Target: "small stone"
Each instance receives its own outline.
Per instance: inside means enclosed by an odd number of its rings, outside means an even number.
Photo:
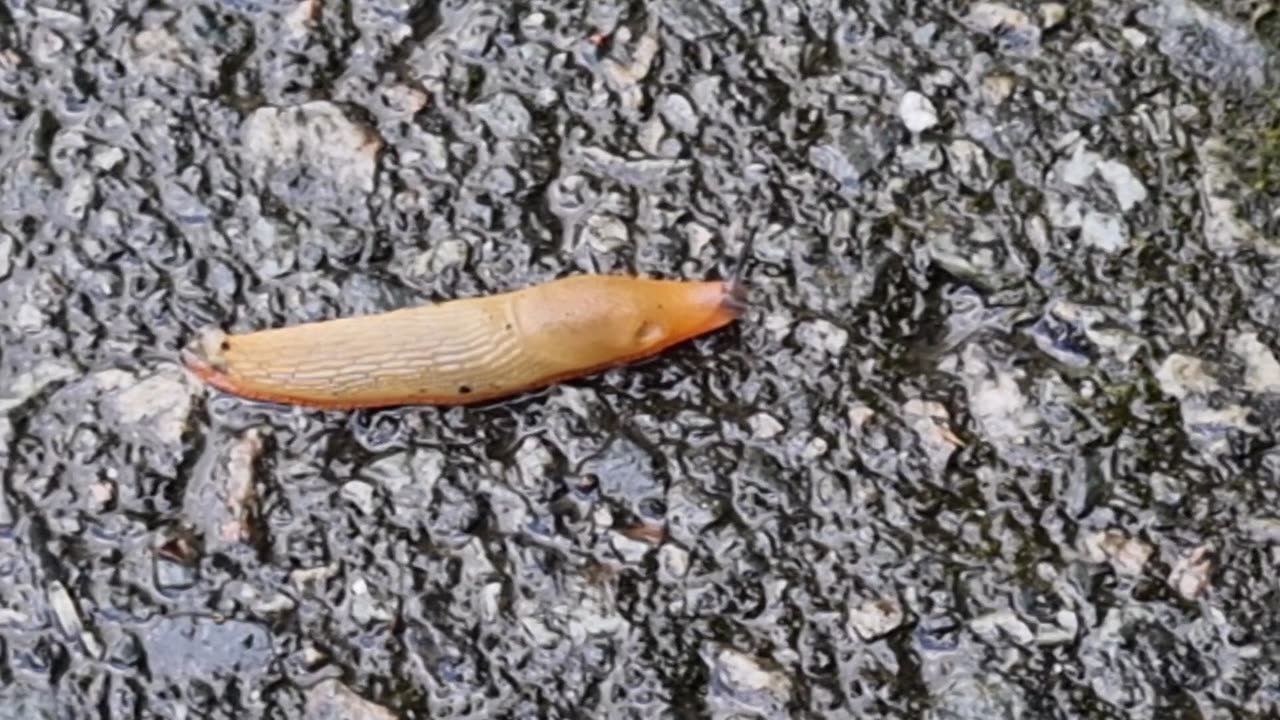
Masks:
[[[306,717],[313,720],[396,720],[396,714],[386,708],[365,699],[335,679],[326,679],[306,691]]]
[[[559,639],[559,635],[550,629],[545,622],[538,618],[526,615],[521,617],[520,621],[534,646],[546,648],[555,646]]]
[[[863,640],[869,642],[882,637],[900,626],[905,618],[905,614],[899,604],[891,600],[882,599],[865,602],[848,610],[848,625],[851,631]]]
[[[690,101],[681,94],[672,94],[662,98],[659,108],[662,117],[670,127],[678,132],[688,135],[696,134],[698,126],[698,117]]]
[[[288,596],[282,593],[275,593],[266,598],[258,598],[255,596],[251,601],[250,606],[254,613],[258,615],[267,615],[283,613],[293,610],[296,606],[296,602]]]
[[[125,159],[125,154],[123,150],[117,147],[96,147],[93,153],[92,163],[95,168],[104,172],[112,170]]]
[[[1122,211],[1126,212],[1136,205],[1146,200],[1148,194],[1146,188],[1127,165],[1118,161],[1108,160],[1100,162],[1097,166],[1098,173],[1111,187],[1113,193]]]
[[[0,233],[0,280],[4,280],[10,273],[12,269],[12,258],[15,245],[13,237],[4,233]]]
[[[1081,227],[1081,239],[1086,245],[1097,248],[1109,253],[1117,252],[1125,248],[1129,242],[1129,233],[1128,228],[1123,219],[1118,216],[1091,210],[1085,213]]]
[[[284,26],[288,34],[296,38],[304,37],[315,25],[320,16],[319,11],[322,0],[299,0],[296,6],[284,16]]]
[[[634,565],[643,562],[644,558],[653,550],[653,546],[648,543],[633,539],[619,532],[614,532],[611,539],[611,544],[614,550],[624,561]]]
[[[761,412],[753,415],[748,419],[748,425],[750,426],[753,438],[766,440],[774,438],[781,434],[785,428],[778,420],[768,413]]]
[[[629,91],[635,89],[637,84],[649,74],[654,60],[660,47],[655,36],[647,34],[639,39],[631,53],[631,62],[626,64],[610,59],[606,60],[602,65],[602,69],[614,88],[625,95]]]
[[[698,258],[714,237],[714,232],[702,224],[694,222],[687,226],[686,231],[686,235],[688,246],[688,255],[692,258]]]
[[[308,171],[322,173],[342,184],[363,192],[372,192],[377,168],[377,156],[383,142],[371,129],[350,120],[338,105],[324,101],[312,101],[295,107],[281,108],[267,106],[255,110],[244,123],[241,130],[244,156],[260,181],[274,168],[305,164]]]
[[[1210,547],[1203,545],[1195,548],[1188,554],[1180,558],[1173,566],[1167,582],[1186,600],[1193,601],[1207,588],[1209,581],[1209,576],[1213,568]]]
[[[133,384],[126,387],[112,398],[116,413],[123,424],[140,430],[145,428],[164,444],[176,445],[180,442],[185,431],[192,404],[192,387],[182,370],[177,368],[169,368],[139,379],[125,374],[126,382]],[[95,376],[104,380],[108,370]],[[108,384],[115,382],[105,378]]]
[[[482,589],[480,594],[481,614],[481,618],[486,622],[496,622],[500,616],[501,608],[502,584],[494,582],[486,584]]]
[[[297,569],[290,572],[289,577],[292,584],[300,590],[309,584],[317,584],[336,576],[340,568],[336,561],[335,561],[328,565]]]
[[[541,29],[546,25],[547,17],[545,13],[538,11],[534,11],[523,16],[520,21],[520,28],[526,32],[535,32]]]
[[[352,480],[344,484],[341,489],[342,496],[357,507],[362,513],[367,515],[372,514],[374,507],[374,487],[370,484],[362,481]]]
[[[902,416],[922,442],[936,473],[944,470],[952,455],[963,443],[950,427],[950,416],[945,406],[937,402],[928,402],[913,398],[903,405]]]
[[[1096,172],[1101,161],[1100,155],[1087,149],[1084,143],[1078,143],[1070,157],[1066,158],[1055,165],[1055,171],[1063,182],[1078,187],[1086,185]]]
[[[668,577],[674,579],[683,578],[689,570],[689,552],[676,544],[667,543],[660,547],[658,553],[659,568]]]
[[[403,84],[391,86],[383,90],[384,101],[388,108],[403,115],[412,115],[420,111],[426,106],[428,99],[427,93],[418,88]]]
[[[449,152],[445,140],[437,135],[424,133],[420,138],[422,143],[427,165],[431,170],[438,172],[445,172],[449,170]]]
[[[1043,625],[1036,630],[1036,643],[1040,645],[1061,645],[1074,641],[1079,631],[1079,619],[1073,611],[1063,609],[1057,612],[1055,616],[1056,626],[1047,626]]]
[[[943,165],[944,155],[938,145],[931,143],[920,143],[903,149],[899,153],[899,161],[901,166],[906,173],[925,175],[938,169]]]
[[[984,434],[992,440],[1017,444],[1024,443],[1041,421],[1039,413],[1020,387],[1019,380],[1012,370],[993,364],[983,351],[972,345],[964,353],[964,370],[967,382],[970,411]]]
[[[713,703],[726,705],[725,710],[732,712],[762,713],[768,716],[780,715],[782,710],[790,703],[793,690],[791,680],[776,664],[723,645],[713,644],[703,654],[711,669],[711,682],[709,686]]]
[[[1067,16],[1067,8],[1062,4],[1055,2],[1046,2],[1039,5],[1040,24],[1042,29],[1046,30],[1054,28],[1064,22]]]
[[[554,461],[550,452],[540,440],[531,436],[523,441],[516,452],[516,463],[523,481],[526,485],[531,486],[545,480]]]
[[[1093,563],[1109,562],[1118,573],[1131,576],[1139,576],[1153,552],[1153,548],[1143,541],[1126,537],[1123,533],[1116,531],[1103,531],[1088,536],[1084,542],[1084,552],[1086,559]]]
[[[52,581],[47,588],[47,595],[50,606],[61,630],[68,636],[76,636],[81,632],[83,626],[77,606],[64,585],[58,581]]]
[[[811,462],[820,458],[825,455],[829,448],[827,441],[820,437],[815,436],[807,442],[801,453],[801,459],[806,462]]]
[[[1121,30],[1122,37],[1132,46],[1136,49],[1141,49],[1145,47],[1149,41],[1148,37],[1141,31],[1131,27],[1127,27]]]
[[[1202,360],[1190,356],[1174,353],[1167,357],[1156,372],[1156,378],[1163,392],[1181,400],[1193,395],[1206,394],[1218,388],[1218,384],[1210,374]]]
[[[601,505],[596,507],[592,514],[593,522],[600,527],[612,527],[614,520],[613,512],[605,505]]]
[[[1280,393],[1280,363],[1268,347],[1259,340],[1257,333],[1243,333],[1233,339],[1230,346],[1232,351],[1244,359],[1246,366],[1245,388],[1256,393]]]
[[[100,511],[106,509],[116,497],[116,487],[114,483],[106,480],[93,483],[90,487],[90,494],[94,505],[94,509]]]
[[[612,253],[629,244],[629,232],[626,225],[619,218],[609,215],[592,215],[586,222],[581,232],[583,241],[594,250],[601,253]]]
[[[369,590],[367,583],[363,578],[356,578],[350,585],[350,606],[351,618],[358,624],[365,625],[372,621],[385,622],[392,620],[394,616],[383,607],[380,603],[376,602]]]
[[[46,324],[46,319],[45,315],[35,304],[28,302],[24,302],[18,307],[15,319],[15,324],[18,329],[26,333],[34,333],[38,332],[44,328]]]
[[[820,319],[803,324],[798,330],[805,344],[816,349],[820,349],[833,356],[838,356],[844,351],[849,339],[849,335],[847,331],[826,320]]]
[[[978,145],[968,140],[961,139],[952,142],[947,148],[946,153],[953,172],[962,180],[972,185],[982,182],[989,174],[989,166],[984,150]]]
[[[861,430],[870,420],[876,416],[875,411],[864,405],[859,404],[849,409],[848,415],[850,427],[855,430]]]
[[[1016,81],[1012,76],[1000,74],[987,75],[983,80],[980,91],[984,101],[990,105],[997,106],[1003,103],[1013,92]]]
[[[914,133],[918,133],[933,127],[938,124],[939,120],[936,110],[930,100],[919,92],[909,91],[903,95],[899,105],[899,114],[907,129]]]

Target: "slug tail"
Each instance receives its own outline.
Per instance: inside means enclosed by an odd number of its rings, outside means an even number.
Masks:
[[[227,375],[224,353],[228,336],[224,331],[213,327],[208,327],[198,331],[194,338],[180,351],[180,358],[186,369],[202,382],[217,389],[234,394],[241,394],[240,390]]]

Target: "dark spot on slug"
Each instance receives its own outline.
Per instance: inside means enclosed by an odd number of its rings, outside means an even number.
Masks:
[[[229,351],[230,347],[230,344],[228,340],[223,340],[220,345],[220,350],[224,352]]]
[[[459,393],[465,395],[471,393],[471,386],[464,385],[459,387]]]

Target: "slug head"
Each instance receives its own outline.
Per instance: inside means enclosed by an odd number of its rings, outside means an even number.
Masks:
[[[586,367],[613,365],[653,355],[682,342],[725,326],[741,315],[745,306],[740,288],[726,282],[653,280],[618,276],[580,276],[557,281],[517,300],[516,311],[524,338],[542,354],[568,364]]]

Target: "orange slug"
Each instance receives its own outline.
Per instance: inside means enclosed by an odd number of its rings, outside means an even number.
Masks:
[[[736,281],[679,281],[607,275],[579,275],[492,296],[459,299],[372,315],[321,321],[242,334],[229,334],[212,328],[202,331],[182,352],[183,361],[194,374],[213,387],[249,399],[329,409],[352,409],[424,404],[463,405],[503,398],[651,357],[675,345],[723,327],[738,318],[745,307],[743,287]]]

